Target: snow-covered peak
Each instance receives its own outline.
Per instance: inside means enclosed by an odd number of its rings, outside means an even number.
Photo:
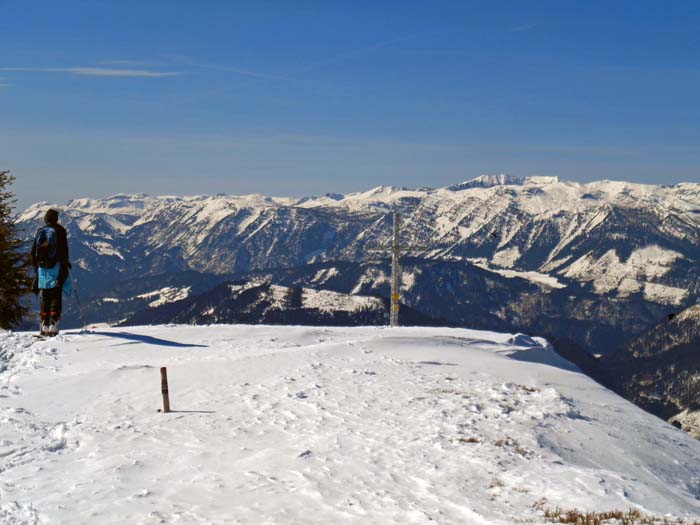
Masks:
[[[478,188],[490,188],[502,186],[545,186],[559,183],[560,179],[555,176],[536,176],[520,177],[507,174],[499,174],[495,175],[482,175],[474,179],[446,187],[450,191],[456,192]]]
[[[18,215],[16,222],[19,223],[39,221],[42,220],[44,215],[48,209],[51,205],[49,202],[43,201],[31,205],[28,208]]]
[[[358,194],[357,195],[358,198],[366,199],[370,199],[385,198],[390,196],[396,192],[401,190],[405,188],[401,188],[392,186],[380,185],[369,190]]]
[[[352,212],[356,211],[379,210],[385,209],[395,203],[407,198],[424,198],[433,192],[433,190],[424,188],[420,189],[410,189],[401,187],[387,186],[379,186],[363,192],[356,192],[343,195],[337,194],[327,194],[321,197],[316,197],[301,199],[297,202],[297,206],[305,208],[318,208],[322,207],[333,208],[341,208]]]
[[[548,185],[561,183],[559,177],[553,176],[529,176],[524,179],[525,184],[538,185]]]
[[[496,186],[517,185],[523,185],[526,179],[508,174],[501,174],[491,175],[485,174],[470,180],[446,187],[449,191],[461,191],[473,188],[488,188]]]
[[[101,211],[105,213],[138,213],[138,211],[144,209],[160,198],[151,197],[145,194],[135,194],[131,195],[125,194],[119,194],[103,199],[79,198],[69,201],[65,208],[70,209],[76,209],[94,212]]]
[[[387,203],[399,199],[407,197],[423,197],[427,192],[423,190],[414,190],[402,187],[386,186],[379,186],[367,191],[358,193],[353,193],[346,195],[343,201],[348,202],[382,202]]]
[[[626,181],[614,181],[607,180],[593,182],[586,184],[585,188],[592,191],[597,192],[608,200],[617,201],[631,198],[635,199],[644,198],[642,199],[655,198],[667,193],[670,190],[675,191],[677,188],[673,186],[669,187],[654,185],[625,182]]]

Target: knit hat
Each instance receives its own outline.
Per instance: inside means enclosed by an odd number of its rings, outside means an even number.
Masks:
[[[47,225],[51,225],[52,226],[57,224],[59,215],[58,213],[59,212],[54,209],[49,209],[46,213],[44,217],[44,220]]]

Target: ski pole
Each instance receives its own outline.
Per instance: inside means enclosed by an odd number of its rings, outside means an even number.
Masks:
[[[36,294],[37,298],[37,303],[38,317],[40,324],[40,332],[41,330],[41,326],[43,322],[41,315],[42,305],[43,290],[38,290],[38,293]]]
[[[82,306],[77,292],[77,288],[75,284],[70,267],[68,270],[74,295],[78,306],[82,322],[83,322],[83,331],[87,332],[87,324],[83,312]]]

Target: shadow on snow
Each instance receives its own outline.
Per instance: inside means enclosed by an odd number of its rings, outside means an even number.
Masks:
[[[164,346],[180,348],[184,348],[199,347],[204,348],[208,346],[206,345],[176,342],[151,336],[135,334],[126,332],[91,332],[91,334],[124,339],[138,343],[149,344],[159,346]]]

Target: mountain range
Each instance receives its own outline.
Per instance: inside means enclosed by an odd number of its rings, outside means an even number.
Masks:
[[[461,281],[449,285],[461,288],[472,274],[480,282],[482,299],[471,306],[477,311],[490,302],[486,291],[494,282],[513,289],[512,299],[522,304],[521,290],[529,286],[528,301],[550,303],[556,318],[597,325],[576,336],[591,352],[608,353],[622,340],[641,332],[666,314],[690,305],[700,290],[700,275],[696,262],[700,253],[700,184],[652,186],[619,182],[571,183],[548,177],[519,178],[498,174],[438,189],[375,188],[361,193],[299,198],[264,197],[259,195],[198,197],[119,195],[105,199],[76,199],[58,208],[70,235],[74,273],[85,296],[103,299],[105,292],[130,280],[192,272],[221,277],[220,282],[263,270],[273,274],[298,267],[309,272],[309,263],[356,263],[357,281],[334,291],[366,294],[367,282],[378,295],[386,296],[386,272],[366,274],[360,267],[385,256],[370,248],[390,242],[392,209],[402,213],[402,243],[430,249],[409,253],[416,261],[405,266],[402,277],[404,303],[426,311],[443,310],[438,298],[425,300],[426,291],[412,291],[415,282],[430,281],[439,268],[463,269]],[[16,219],[29,241],[50,203],[35,203]],[[484,313],[527,330],[532,323],[519,312],[502,311],[501,296]],[[318,280],[310,285],[321,289],[333,279]],[[609,345],[604,342],[606,329],[616,332]],[[195,290],[183,281],[180,297]],[[96,314],[96,319],[113,322],[120,319]],[[636,312],[629,320],[623,312],[631,308]],[[435,295],[443,295],[439,283],[434,284]],[[468,313],[462,312],[454,321],[461,323]],[[316,274],[303,278],[308,284]],[[137,294],[155,292],[165,286]]]

